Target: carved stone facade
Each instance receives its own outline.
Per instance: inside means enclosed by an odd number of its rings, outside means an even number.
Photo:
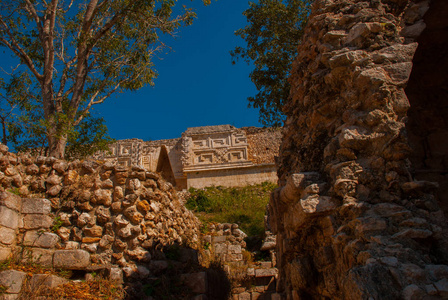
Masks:
[[[230,125],[219,125],[189,128],[183,133],[181,138],[146,142],[139,139],[130,139],[118,141],[112,145],[109,153],[103,152],[97,154],[94,158],[115,162],[124,166],[139,165],[150,171],[159,172],[179,189],[183,189],[191,187],[200,188],[213,185],[232,186],[240,186],[268,181],[276,182],[277,178],[276,174],[275,159],[278,153],[281,137],[281,129],[264,129],[251,127],[238,129]]]

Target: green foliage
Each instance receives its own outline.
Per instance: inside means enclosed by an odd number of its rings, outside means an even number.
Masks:
[[[10,188],[12,189],[8,189],[7,191],[13,194],[20,196],[19,188]]]
[[[18,66],[5,73],[0,86],[8,95],[8,103],[3,102],[4,111],[0,113],[0,121],[10,119],[13,110],[24,109],[26,113],[18,115],[20,127],[9,121],[8,131],[17,142],[23,134],[30,138],[33,132],[37,132],[39,139],[35,138],[26,145],[36,148],[42,147],[44,141],[40,137],[46,137],[50,156],[63,157],[66,144],[72,138],[72,145],[84,140],[83,131],[93,132],[86,124],[104,127],[102,119],[91,120],[82,125],[81,121],[88,116],[92,106],[103,102],[114,93],[137,90],[146,85],[153,85],[157,75],[153,61],[162,50],[166,48],[166,41],[163,37],[172,37],[180,27],[191,25],[196,15],[189,7],[179,8],[176,0],[114,0],[106,1],[34,0],[0,1],[0,47],[4,47],[13,57],[11,65]],[[86,147],[75,147],[70,155],[77,156],[86,153]],[[23,128],[30,125],[36,128]],[[209,0],[202,0],[207,5]]]
[[[62,227],[63,223],[63,222],[59,216],[58,216],[54,218],[53,223],[51,227],[51,231],[54,232],[56,232]]]
[[[266,182],[261,184],[244,187],[227,188],[221,187],[208,187],[204,189],[189,188],[190,195],[186,203],[187,208],[195,211],[200,220],[207,224],[206,222],[237,223],[244,232],[251,236],[257,236],[261,237],[264,233],[264,217],[271,193],[277,186],[272,183]]]
[[[261,123],[267,126],[282,126],[284,119],[282,108],[288,98],[290,86],[287,80],[292,64],[297,52],[297,47],[303,34],[303,29],[310,11],[311,0],[259,0],[255,2],[249,1],[250,6],[243,14],[247,19],[248,24],[234,33],[243,38],[247,45],[246,47],[236,47],[231,53],[233,64],[240,58],[248,63],[253,62],[254,69],[249,76],[259,92],[256,95],[248,98],[249,106],[259,109]]]

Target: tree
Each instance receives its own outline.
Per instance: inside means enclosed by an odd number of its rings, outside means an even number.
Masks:
[[[69,136],[88,114],[92,106],[101,103],[115,92],[133,91],[152,83],[157,74],[153,67],[152,57],[166,45],[161,40],[161,35],[166,34],[172,35],[179,27],[191,24],[195,15],[192,10],[184,7],[182,14],[172,17],[177,0],[86,0],[82,1],[66,0],[16,0],[0,2],[0,45],[10,50],[19,60],[19,65],[13,72],[26,73],[35,88],[32,91],[43,111],[45,131],[50,156],[63,157]],[[207,5],[208,0],[203,0]]]
[[[287,80],[288,75],[297,52],[297,47],[303,34],[303,29],[310,11],[310,4],[313,0],[260,0],[256,2],[249,2],[250,7],[242,13],[247,17],[248,24],[234,33],[243,38],[247,44],[246,48],[237,46],[231,53],[233,64],[240,58],[248,63],[253,62],[254,69],[249,76],[259,92],[253,97],[248,98],[249,106],[259,109],[261,123],[266,126],[282,126],[285,117],[282,113],[282,108],[289,95],[290,86]]]

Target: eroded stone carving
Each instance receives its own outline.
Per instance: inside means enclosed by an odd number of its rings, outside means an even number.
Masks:
[[[181,138],[176,139],[145,142],[138,139],[121,140],[110,146],[110,151],[96,154],[94,158],[101,159],[116,163],[122,166],[129,166],[138,165],[150,171],[172,174],[168,180],[178,188],[195,187],[201,187],[209,185],[219,185],[232,186],[259,183],[266,181],[276,181],[276,171],[274,158],[278,153],[281,135],[280,130],[256,128],[252,127],[239,129],[229,125],[197,127],[189,128],[183,133]],[[161,153],[166,150],[166,155]]]

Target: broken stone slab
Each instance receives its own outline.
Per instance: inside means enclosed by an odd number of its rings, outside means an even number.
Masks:
[[[331,197],[327,196],[320,196],[316,194],[300,200],[300,203],[304,213],[308,214],[312,214],[326,212],[334,209],[336,206]]]
[[[82,269],[88,266],[90,262],[90,255],[87,251],[83,250],[57,250],[54,254],[53,260],[53,264],[55,268],[70,269]]]
[[[207,291],[207,284],[208,284],[206,272],[199,272],[195,273],[183,274],[181,276],[181,280],[188,286],[193,293],[200,294],[205,294]]]
[[[296,201],[300,199],[302,191],[309,185],[315,183],[319,180],[320,176],[318,172],[305,172],[301,173],[295,173],[288,177],[286,184],[280,191],[280,198],[282,201],[287,203]]]
[[[8,270],[0,272],[0,285],[6,287],[5,293],[6,292],[7,293],[16,294],[20,292],[22,287],[23,281],[26,277],[26,273],[24,272],[13,270]]]

